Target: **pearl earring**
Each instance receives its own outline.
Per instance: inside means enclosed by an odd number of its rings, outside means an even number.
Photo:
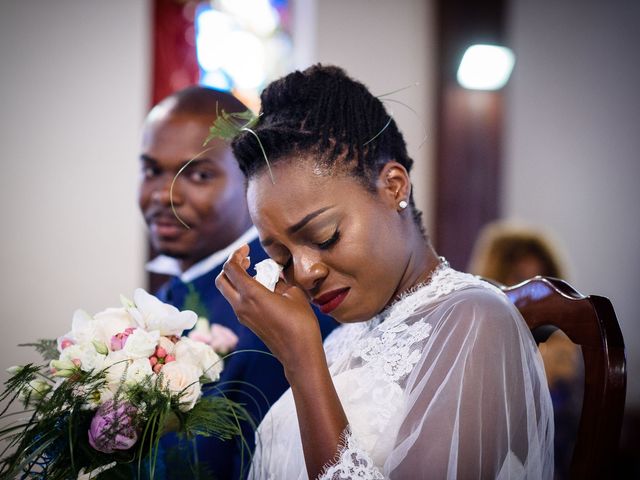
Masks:
[[[403,209],[407,208],[408,204],[406,200],[401,200],[398,204],[398,206],[401,210],[405,210]]]

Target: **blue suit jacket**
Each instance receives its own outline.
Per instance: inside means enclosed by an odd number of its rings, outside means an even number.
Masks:
[[[289,386],[286,380],[282,366],[269,352],[264,343],[248,328],[239,323],[232,308],[216,287],[214,281],[222,269],[221,265],[186,285],[174,278],[160,288],[156,295],[162,300],[179,308],[185,308],[185,299],[195,291],[202,305],[206,308],[210,322],[220,324],[234,331],[239,340],[236,349],[239,353],[226,358],[220,380],[208,392],[215,395],[222,391],[228,398],[243,404],[257,426],[270,407]],[[209,471],[209,475],[201,475],[200,478],[239,479],[247,476],[254,447],[254,429],[250,423],[245,422],[242,426],[244,443],[239,439],[224,441],[210,437],[198,437],[195,442],[178,441],[175,434],[165,435],[161,442],[162,458],[157,470],[161,477],[174,478],[188,477],[195,458],[204,469]],[[250,243],[251,275],[255,272],[252,266],[268,257],[257,239]],[[324,339],[337,324],[334,320],[316,311]],[[246,352],[241,350],[254,350],[258,352]]]

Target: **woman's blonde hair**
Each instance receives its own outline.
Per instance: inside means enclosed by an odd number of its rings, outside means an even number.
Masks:
[[[482,229],[474,246],[469,267],[471,273],[503,283],[507,283],[510,273],[518,261],[524,258],[534,256],[540,263],[543,269],[539,273],[540,275],[560,278],[565,278],[565,270],[558,251],[546,235],[540,231],[531,227],[503,221],[499,221],[488,224]]]

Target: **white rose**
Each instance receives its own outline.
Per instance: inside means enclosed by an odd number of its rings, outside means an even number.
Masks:
[[[147,377],[153,374],[153,372],[148,358],[130,359],[125,352],[121,350],[109,354],[105,361],[106,374],[106,378],[109,389],[114,394],[122,383],[128,385],[139,384]]]
[[[105,357],[97,352],[92,342],[71,345],[63,350],[59,359],[63,361],[72,362],[82,369],[84,371],[89,372],[95,369],[99,369],[103,368]],[[77,365],[77,361],[81,364]]]
[[[59,351],[63,351],[62,342],[66,340],[75,343],[87,343],[98,337],[98,333],[96,329],[96,323],[88,313],[82,310],[76,310],[73,315],[72,322],[72,330],[58,339],[58,347]]]
[[[125,371],[130,361],[124,351],[120,350],[121,351],[112,352],[106,357],[104,367],[106,370],[106,378],[109,388],[112,392],[116,391],[124,379]]]
[[[195,341],[189,338],[182,338],[175,346],[174,354],[177,361],[191,364],[200,369],[201,375],[203,374],[212,381],[216,381],[219,377],[223,367],[223,361],[210,346],[201,342]]]
[[[122,308],[109,308],[94,315],[95,328],[99,335],[98,339],[108,345],[110,345],[111,338],[115,335],[124,331],[128,328],[137,327],[136,323],[134,319],[126,309],[121,307]]]
[[[176,307],[162,302],[142,289],[138,288],[134,293],[134,300],[136,307],[128,309],[140,327],[148,331],[157,330],[164,336],[169,336],[173,335],[180,336],[184,330],[193,328],[197,320],[197,315],[191,311],[179,311]]]
[[[153,374],[153,371],[150,364],[148,358],[139,358],[134,360],[129,361],[126,373],[126,378],[125,382],[130,385],[142,383],[145,379],[147,377]]]
[[[274,291],[282,271],[283,267],[271,259],[267,259],[260,262],[255,265],[256,274],[255,279],[264,286],[271,291]]]
[[[162,372],[163,383],[172,393],[180,395],[180,410],[184,412],[191,410],[200,396],[201,390],[199,379],[201,372],[199,368],[191,364],[178,361],[174,361],[164,365]]]
[[[129,359],[144,358],[148,358],[154,353],[160,337],[160,333],[156,330],[152,331],[146,331],[140,328],[137,328],[127,337],[126,342],[122,350]]]

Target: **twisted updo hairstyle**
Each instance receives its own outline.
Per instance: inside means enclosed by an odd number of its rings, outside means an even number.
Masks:
[[[375,192],[376,180],[383,166],[391,160],[395,160],[410,172],[414,161],[408,156],[405,142],[394,120],[386,111],[381,101],[370,93],[363,84],[349,77],[342,68],[317,64],[302,71],[295,71],[271,83],[261,94],[261,113],[258,122],[251,130],[259,137],[260,143],[251,132],[242,132],[232,141],[232,149],[242,171],[248,179],[268,169],[260,145],[270,164],[274,165],[283,160],[291,162],[300,161],[311,156],[317,166],[329,174],[340,173],[352,176],[371,192]],[[409,202],[416,223],[422,232],[421,213],[416,209],[412,193]]]

